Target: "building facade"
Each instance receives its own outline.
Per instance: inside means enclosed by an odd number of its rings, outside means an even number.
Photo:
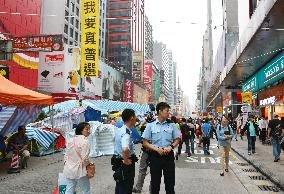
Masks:
[[[169,80],[169,57],[167,49],[165,44],[164,43],[155,41],[154,44],[154,59],[155,63],[160,70],[160,74],[161,90],[161,96],[160,96],[163,100],[168,101],[169,99],[169,91],[170,87]]]
[[[80,45],[81,38],[80,23],[80,8],[80,0],[68,0],[64,1],[52,0],[47,1],[43,1],[41,11],[42,9],[41,26],[41,34],[63,34],[63,38],[65,45],[77,47],[81,46]],[[100,23],[99,28],[99,57],[101,61],[105,61],[106,39],[106,34],[107,0],[100,0],[99,3],[100,10],[99,11],[99,19]]]
[[[153,58],[153,43],[154,45],[153,36],[153,28],[147,16],[145,16],[145,59],[148,60],[152,60]]]
[[[107,57],[108,61],[121,68],[131,73],[132,71],[132,52],[143,52],[144,56],[144,0],[133,1],[131,0],[108,0],[108,6],[107,34]]]
[[[283,101],[283,93],[281,89],[283,78],[276,73],[281,70],[282,66],[277,64],[281,59],[284,41],[282,34],[273,26],[284,26],[283,19],[284,15],[280,10],[284,5],[284,1],[262,0],[236,1],[230,0],[226,0],[222,6],[223,10],[223,20],[224,26],[220,40],[214,58],[214,62],[211,71],[212,79],[209,80],[208,91],[203,95],[207,95],[206,102],[206,107],[210,111],[220,105],[223,107],[222,113],[227,114],[231,113],[234,117],[241,112],[241,106],[246,106],[240,97],[242,92],[252,92],[252,104],[249,105],[252,114],[265,116],[271,119],[274,113],[278,114],[282,109],[281,105]],[[263,72],[268,71],[270,67],[274,67],[276,65],[273,71]],[[223,62],[223,66],[218,66],[221,62]]]

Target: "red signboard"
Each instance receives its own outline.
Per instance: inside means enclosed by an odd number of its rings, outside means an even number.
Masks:
[[[45,62],[48,63],[60,62],[64,62],[64,54],[57,54],[53,55],[46,55],[45,58]]]
[[[39,35],[37,36],[29,36],[15,37],[13,42],[13,46],[14,52],[18,52],[35,51],[61,51],[65,48],[63,48],[63,44],[62,35]]]
[[[133,96],[134,86],[134,82],[131,80],[125,80],[124,83],[124,91],[123,100],[126,102],[133,102]]]
[[[153,75],[152,70],[152,62],[146,62],[144,65],[144,74],[143,79],[144,77],[143,82],[144,84],[149,85],[147,84],[151,85],[152,81],[152,73]]]

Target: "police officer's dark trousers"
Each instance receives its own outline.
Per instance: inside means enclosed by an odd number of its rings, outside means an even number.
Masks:
[[[122,166],[124,173],[124,174],[126,178],[125,180],[120,182],[116,182],[115,194],[132,194],[133,184],[134,186],[135,169],[135,163],[132,164],[128,166],[124,165]]]
[[[154,152],[150,154],[150,163],[151,183],[151,188],[152,194],[159,194],[162,174],[163,171],[166,194],[175,194],[174,188],[175,184],[175,171],[174,154],[175,153],[171,152],[167,155],[161,156],[158,153]]]

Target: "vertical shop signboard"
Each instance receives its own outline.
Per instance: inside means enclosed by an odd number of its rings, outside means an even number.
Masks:
[[[127,102],[131,102],[132,104],[133,100],[134,82],[131,80],[125,80],[124,83],[124,90],[123,101]]]
[[[143,83],[146,85],[151,85],[152,83],[152,73],[153,75],[152,66],[152,62],[150,61],[146,61],[145,65],[144,63],[144,68]]]
[[[99,0],[81,0],[81,56],[81,76],[84,77],[96,77],[98,76],[99,62],[98,56],[99,52]]]
[[[132,55],[132,64],[133,62],[132,69],[132,77],[134,82],[136,83],[140,83],[144,80],[142,80],[143,68],[142,61],[143,63],[143,53],[139,51],[134,51]]]

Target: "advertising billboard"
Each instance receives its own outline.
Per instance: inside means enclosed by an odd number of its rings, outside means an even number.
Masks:
[[[63,46],[63,36],[61,35],[39,35],[35,36],[26,36],[14,37],[13,42],[13,48],[14,52],[18,52],[35,51],[49,51],[47,52],[54,51],[61,51],[64,49]]]
[[[98,96],[102,97],[102,68],[107,65],[99,60],[99,66],[98,77],[86,77],[84,78],[85,82],[84,85],[85,91],[85,95],[88,96]]]
[[[81,0],[81,76],[84,77],[88,76],[91,77],[98,77],[99,55],[99,4],[99,0]]]
[[[135,84],[134,85],[134,89],[133,102],[135,103],[144,104],[148,104],[149,94],[150,93],[146,92],[148,91],[139,86]]]
[[[38,88],[40,91],[44,91],[52,93],[77,93],[81,90],[80,85],[81,85],[79,71],[80,65],[74,61],[74,56],[80,54],[75,52],[79,50],[71,50],[67,48],[63,51],[51,52],[40,52],[40,63],[38,73]]]
[[[123,95],[123,75],[118,71],[109,66],[105,65],[102,68],[102,97],[106,99],[109,99],[118,101],[122,101]]]

